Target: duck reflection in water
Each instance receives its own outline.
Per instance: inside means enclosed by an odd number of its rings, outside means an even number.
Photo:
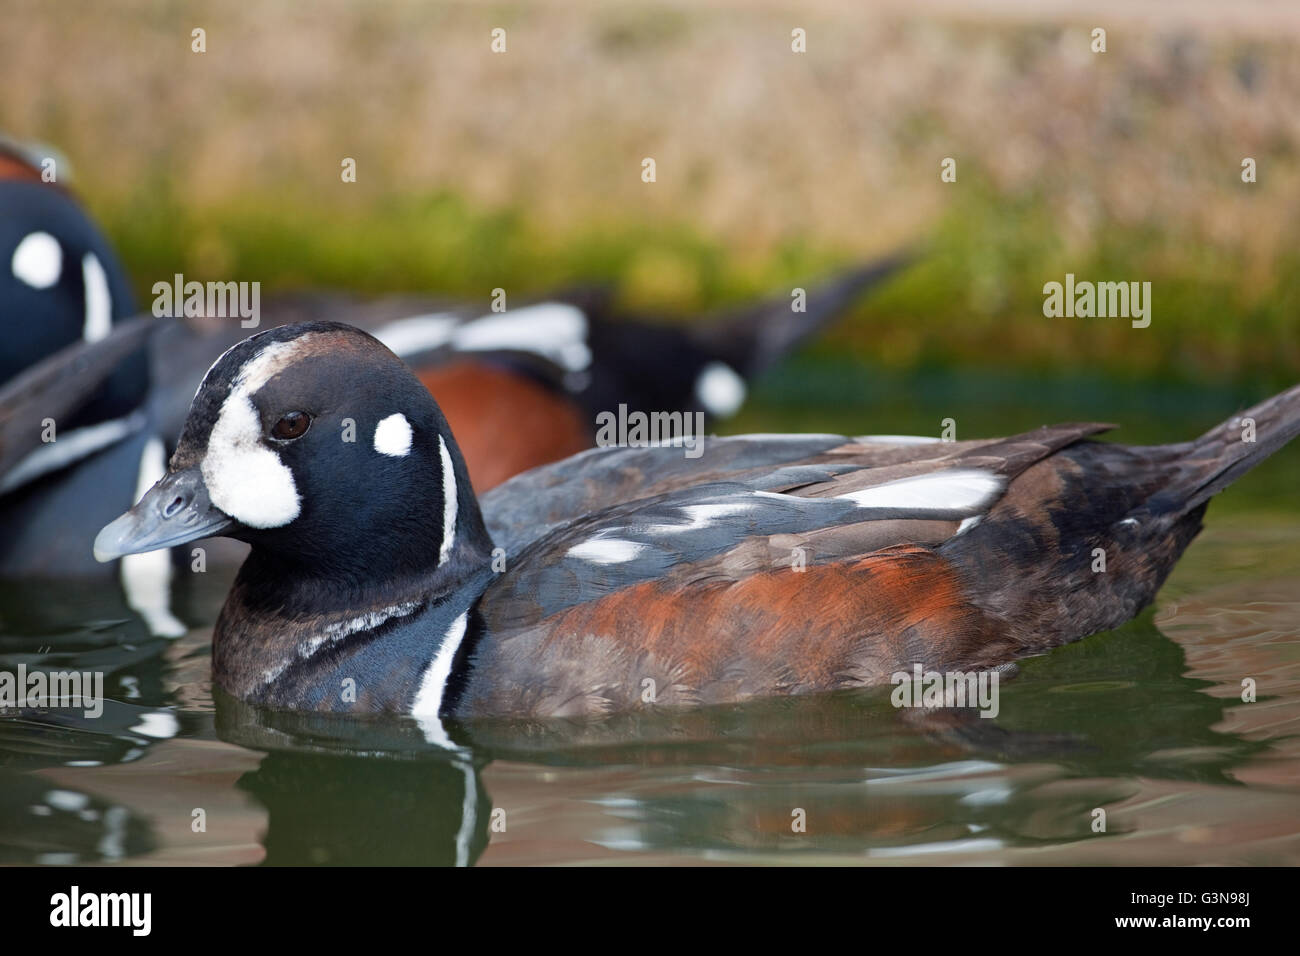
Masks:
[[[980,850],[1094,839],[1092,809],[1115,806],[1138,792],[1137,776],[1234,786],[1232,770],[1263,746],[1217,730],[1230,703],[1206,694],[1207,682],[1185,677],[1184,650],[1157,630],[1149,615],[1096,641],[1109,646],[1076,645],[1035,661],[1003,684],[1003,713],[995,721],[961,710],[894,710],[886,690],[764,701],[736,706],[595,720],[452,724],[457,755],[429,746],[415,722],[267,711],[219,694],[217,730],[224,739],[271,753],[239,785],[267,807],[266,864],[473,864],[492,841],[494,806],[512,815],[537,780],[556,770],[570,776],[562,797],[588,808],[592,851],[706,851],[730,854],[850,852],[891,858],[938,848]],[[496,760],[499,793],[490,795],[480,772]],[[1153,716],[1135,726],[1114,717],[1137,707]],[[1174,763],[1159,756],[1173,746],[1197,756]],[[791,829],[795,807],[810,815],[806,832]],[[611,790],[611,771],[623,782]]]

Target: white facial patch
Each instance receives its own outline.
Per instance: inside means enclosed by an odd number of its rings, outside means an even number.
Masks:
[[[698,375],[695,385],[695,395],[698,402],[708,413],[717,418],[724,418],[732,416],[740,409],[747,395],[747,388],[743,379],[725,363],[714,361],[706,365]]]
[[[454,540],[458,509],[457,497],[458,493],[457,484],[452,460],[444,439],[439,435],[440,457],[443,475],[444,510],[443,523],[443,536],[440,548],[439,567],[448,559]]]
[[[381,420],[377,425],[374,433],[373,444],[375,451],[391,457],[405,457],[409,454],[412,442],[412,429],[407,419],[400,413],[396,413]]]
[[[223,405],[219,418],[210,435],[207,450],[200,468],[213,505],[227,515],[253,528],[272,528],[286,525],[298,517],[302,506],[292,473],[275,451],[263,445],[260,418],[251,400],[244,394],[233,392]]]
[[[837,497],[855,502],[859,507],[919,511],[974,511],[990,503],[1003,489],[1003,479],[991,472],[974,469],[952,469],[889,482]]]
[[[57,240],[47,232],[39,231],[28,234],[15,248],[11,262],[12,275],[34,289],[45,289],[55,285],[62,272],[62,250]]]
[[[302,507],[292,473],[275,451],[263,444],[261,422],[250,397],[276,374],[292,362],[296,353],[315,336],[310,333],[289,341],[268,345],[240,369],[209,437],[207,449],[200,468],[213,505],[236,520],[255,528],[282,527],[297,518]]]
[[[85,309],[83,329],[83,339],[87,342],[94,342],[105,338],[111,330],[111,297],[107,276],[98,258],[92,253],[87,253],[82,260],[83,283],[85,290]]]

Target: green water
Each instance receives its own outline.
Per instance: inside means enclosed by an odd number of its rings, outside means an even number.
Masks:
[[[1289,448],[1211,505],[1204,531],[1166,585],[1155,608],[1124,627],[1023,662],[1019,674],[1003,682],[996,718],[894,709],[887,689],[592,722],[496,723],[450,728],[465,751],[455,758],[429,747],[415,722],[301,717],[261,712],[212,692],[208,677],[210,630],[231,575],[221,568],[177,579],[176,610],[191,630],[177,641],[153,639],[112,589],[52,582],[0,587],[0,665],[103,670],[108,703],[98,719],[74,711],[5,713],[0,726],[0,863],[181,863],[210,864],[793,862],[840,863],[1296,863],[1300,857],[1300,513],[1296,498],[1300,448]],[[1116,420],[1128,441],[1172,441],[1190,437],[1261,396],[1249,388],[1216,390],[1001,378],[975,373],[890,377],[832,363],[798,363],[769,378],[733,430],[803,429],[937,434],[943,417],[954,418],[960,439],[1066,420]],[[1256,701],[1243,702],[1243,681],[1254,682]]]

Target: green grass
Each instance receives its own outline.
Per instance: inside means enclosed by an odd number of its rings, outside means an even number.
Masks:
[[[1247,282],[1242,261],[1193,241],[1158,235],[1149,228],[1106,227],[1086,258],[1066,252],[1046,203],[1033,195],[1012,203],[988,190],[968,189],[939,225],[915,266],[859,305],[854,316],[812,347],[813,354],[847,356],[897,370],[969,365],[1220,385],[1251,383],[1277,389],[1296,380],[1300,355],[1300,261],[1275,269],[1266,289]],[[592,223],[563,235],[546,234],[518,210],[477,208],[451,194],[384,196],[374,203],[324,206],[292,191],[251,197],[216,209],[192,208],[156,188],[94,210],[103,218],[147,304],[151,284],[179,272],[196,279],[261,280],[264,293],[306,287],[344,288],[374,294],[428,291],[484,302],[496,286],[521,299],[573,282],[600,280],[617,283],[624,303],[678,317],[811,281],[853,261],[840,250],[818,246],[812,238],[791,239],[757,256],[738,257],[686,224]],[[1068,270],[1080,279],[1152,281],[1153,321],[1148,329],[1132,329],[1125,319],[1046,318],[1042,314],[1042,283],[1062,279]]]

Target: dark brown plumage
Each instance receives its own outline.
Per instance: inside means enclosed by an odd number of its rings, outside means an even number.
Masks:
[[[215,677],[228,692],[278,709],[408,712],[441,729],[439,719],[579,717],[654,707],[695,706],[889,683],[898,672],[1000,670],[1018,658],[1121,624],[1149,603],[1199,526],[1209,497],[1300,432],[1300,386],[1280,394],[1189,443],[1133,448],[1091,440],[1106,425],[1057,425],[1002,439],[956,442],[811,436],[755,436],[709,440],[700,459],[672,446],[594,449],[516,477],[483,497],[487,526],[448,424],[420,382],[375,339],[346,325],[313,323],[266,332],[239,346],[215,365],[196,398],[169,476],[96,542],[112,555],[184,539],[185,519],[242,539],[253,546],[213,635]],[[268,512],[256,489],[233,483],[223,455],[258,468],[283,500]],[[290,440],[275,439],[274,424],[299,411],[315,422]],[[401,419],[408,441],[396,450],[380,440],[380,423]],[[204,490],[214,480],[234,507],[215,512]],[[354,424],[359,440],[339,443],[344,422]]]

